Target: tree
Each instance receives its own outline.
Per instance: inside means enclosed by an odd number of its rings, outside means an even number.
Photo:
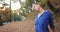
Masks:
[[[47,4],[50,9],[51,11],[52,9],[52,13],[53,11],[55,15],[57,15],[59,11],[60,10],[53,5],[52,4],[50,1],[47,1]],[[57,1],[59,0],[55,0]],[[55,4],[56,4],[56,3],[55,2]]]

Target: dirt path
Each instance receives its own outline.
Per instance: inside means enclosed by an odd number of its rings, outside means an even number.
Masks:
[[[0,28],[0,32],[34,32],[34,27],[33,29],[34,21],[30,20],[26,20],[28,21],[20,21],[12,22],[8,24],[1,27]]]

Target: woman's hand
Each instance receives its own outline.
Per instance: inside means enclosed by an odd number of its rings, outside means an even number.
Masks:
[[[54,27],[53,32],[56,32],[56,29]]]

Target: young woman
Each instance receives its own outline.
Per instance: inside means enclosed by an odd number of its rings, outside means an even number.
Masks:
[[[51,12],[47,10],[42,9],[39,4],[39,2],[37,2],[33,7],[33,8],[37,13],[35,21],[35,32],[49,32],[48,25],[50,25],[50,26],[53,31],[54,32],[55,32],[55,29],[52,16]]]

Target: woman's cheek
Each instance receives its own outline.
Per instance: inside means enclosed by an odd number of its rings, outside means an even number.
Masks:
[[[35,7],[34,10],[38,10],[38,7]]]

